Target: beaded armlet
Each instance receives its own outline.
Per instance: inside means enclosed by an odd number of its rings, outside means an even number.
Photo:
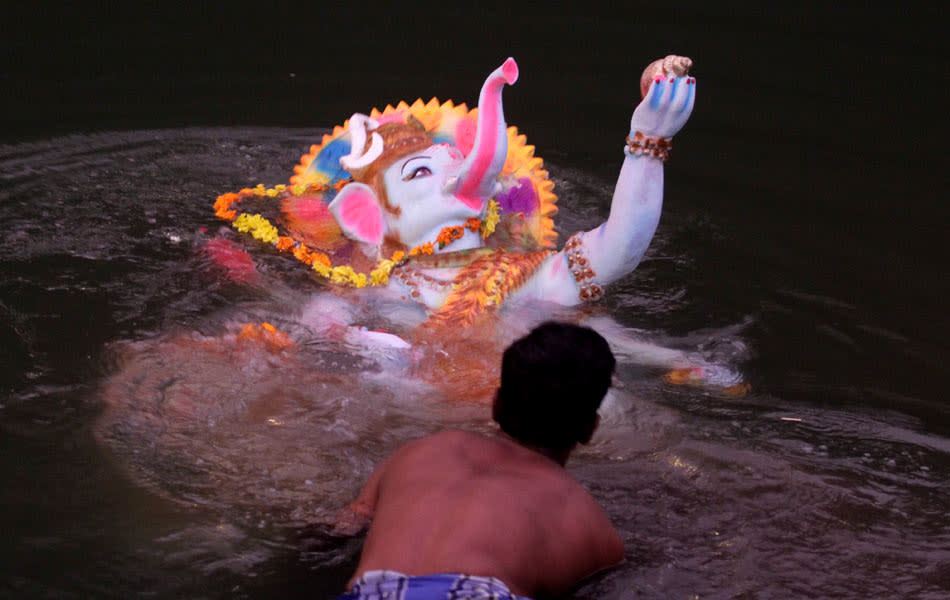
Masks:
[[[648,137],[640,131],[636,131],[633,136],[626,136],[625,152],[633,156],[646,156],[658,159],[664,162],[669,158],[669,154],[672,147],[672,140],[667,138],[657,137]]]
[[[598,284],[593,282],[593,278],[597,276],[584,253],[583,243],[580,231],[569,238],[564,247],[565,252],[571,272],[580,289],[579,296],[582,301],[591,302],[598,300],[604,296],[604,289]]]

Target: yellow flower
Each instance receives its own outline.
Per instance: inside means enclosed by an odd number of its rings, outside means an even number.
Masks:
[[[313,261],[312,265],[312,269],[320,275],[324,277],[330,277],[331,272],[331,268],[327,265],[321,262],[317,261]]]
[[[298,196],[304,193],[308,189],[308,185],[300,183],[295,185],[291,187],[291,191],[293,195]]]
[[[370,274],[372,285],[383,285],[387,284],[391,272],[394,266],[394,261],[384,259],[379,262],[377,266]]]
[[[356,273],[350,266],[346,265],[335,267],[331,269],[330,278],[333,283],[340,284],[350,283],[355,277]]]
[[[267,189],[265,193],[266,196],[271,198],[275,198],[278,194],[278,190],[276,189]]]
[[[498,212],[499,205],[495,200],[491,199],[488,204],[488,210],[481,229],[482,239],[486,239],[494,233],[496,226],[500,220]]]
[[[277,228],[259,214],[252,215],[242,214],[236,218],[232,224],[239,231],[243,233],[250,233],[255,238],[261,241],[274,244],[277,243],[279,237]]]

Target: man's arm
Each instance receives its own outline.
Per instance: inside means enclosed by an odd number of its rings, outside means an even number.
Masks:
[[[587,561],[587,573],[593,573],[614,566],[625,558],[625,549],[621,536],[610,520],[609,516],[594,498],[585,492],[584,498],[578,505],[578,513],[585,515],[576,522],[582,527],[576,532],[585,542],[576,544],[579,550],[583,548],[583,559]]]
[[[335,519],[331,534],[341,536],[353,536],[358,534],[366,528],[374,515],[379,493],[380,483],[391,460],[390,458],[377,466],[354,501],[339,511]]]

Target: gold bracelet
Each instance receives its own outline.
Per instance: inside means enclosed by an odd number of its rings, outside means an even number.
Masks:
[[[672,147],[672,140],[667,138],[657,137],[648,137],[640,131],[636,131],[633,137],[627,135],[626,140],[625,152],[633,156],[641,156],[643,155],[659,159],[664,162],[669,158],[669,154]]]
[[[569,238],[565,244],[564,249],[568,262],[569,267],[579,288],[579,296],[582,301],[591,302],[598,300],[604,296],[604,289],[592,281],[596,274],[590,266],[589,260],[584,256],[583,245],[580,231]]]

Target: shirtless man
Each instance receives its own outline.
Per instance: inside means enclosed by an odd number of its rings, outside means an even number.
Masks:
[[[585,577],[622,560],[625,552],[620,536],[596,501],[563,468],[576,443],[588,443],[598,424],[597,410],[611,382],[615,360],[605,340],[591,329],[549,321],[511,345],[503,356],[501,382],[493,406],[493,417],[502,429],[495,438],[459,431],[446,431],[405,444],[378,467],[347,511],[342,528],[372,521],[355,575],[342,599],[492,598],[543,597],[567,593]]]

